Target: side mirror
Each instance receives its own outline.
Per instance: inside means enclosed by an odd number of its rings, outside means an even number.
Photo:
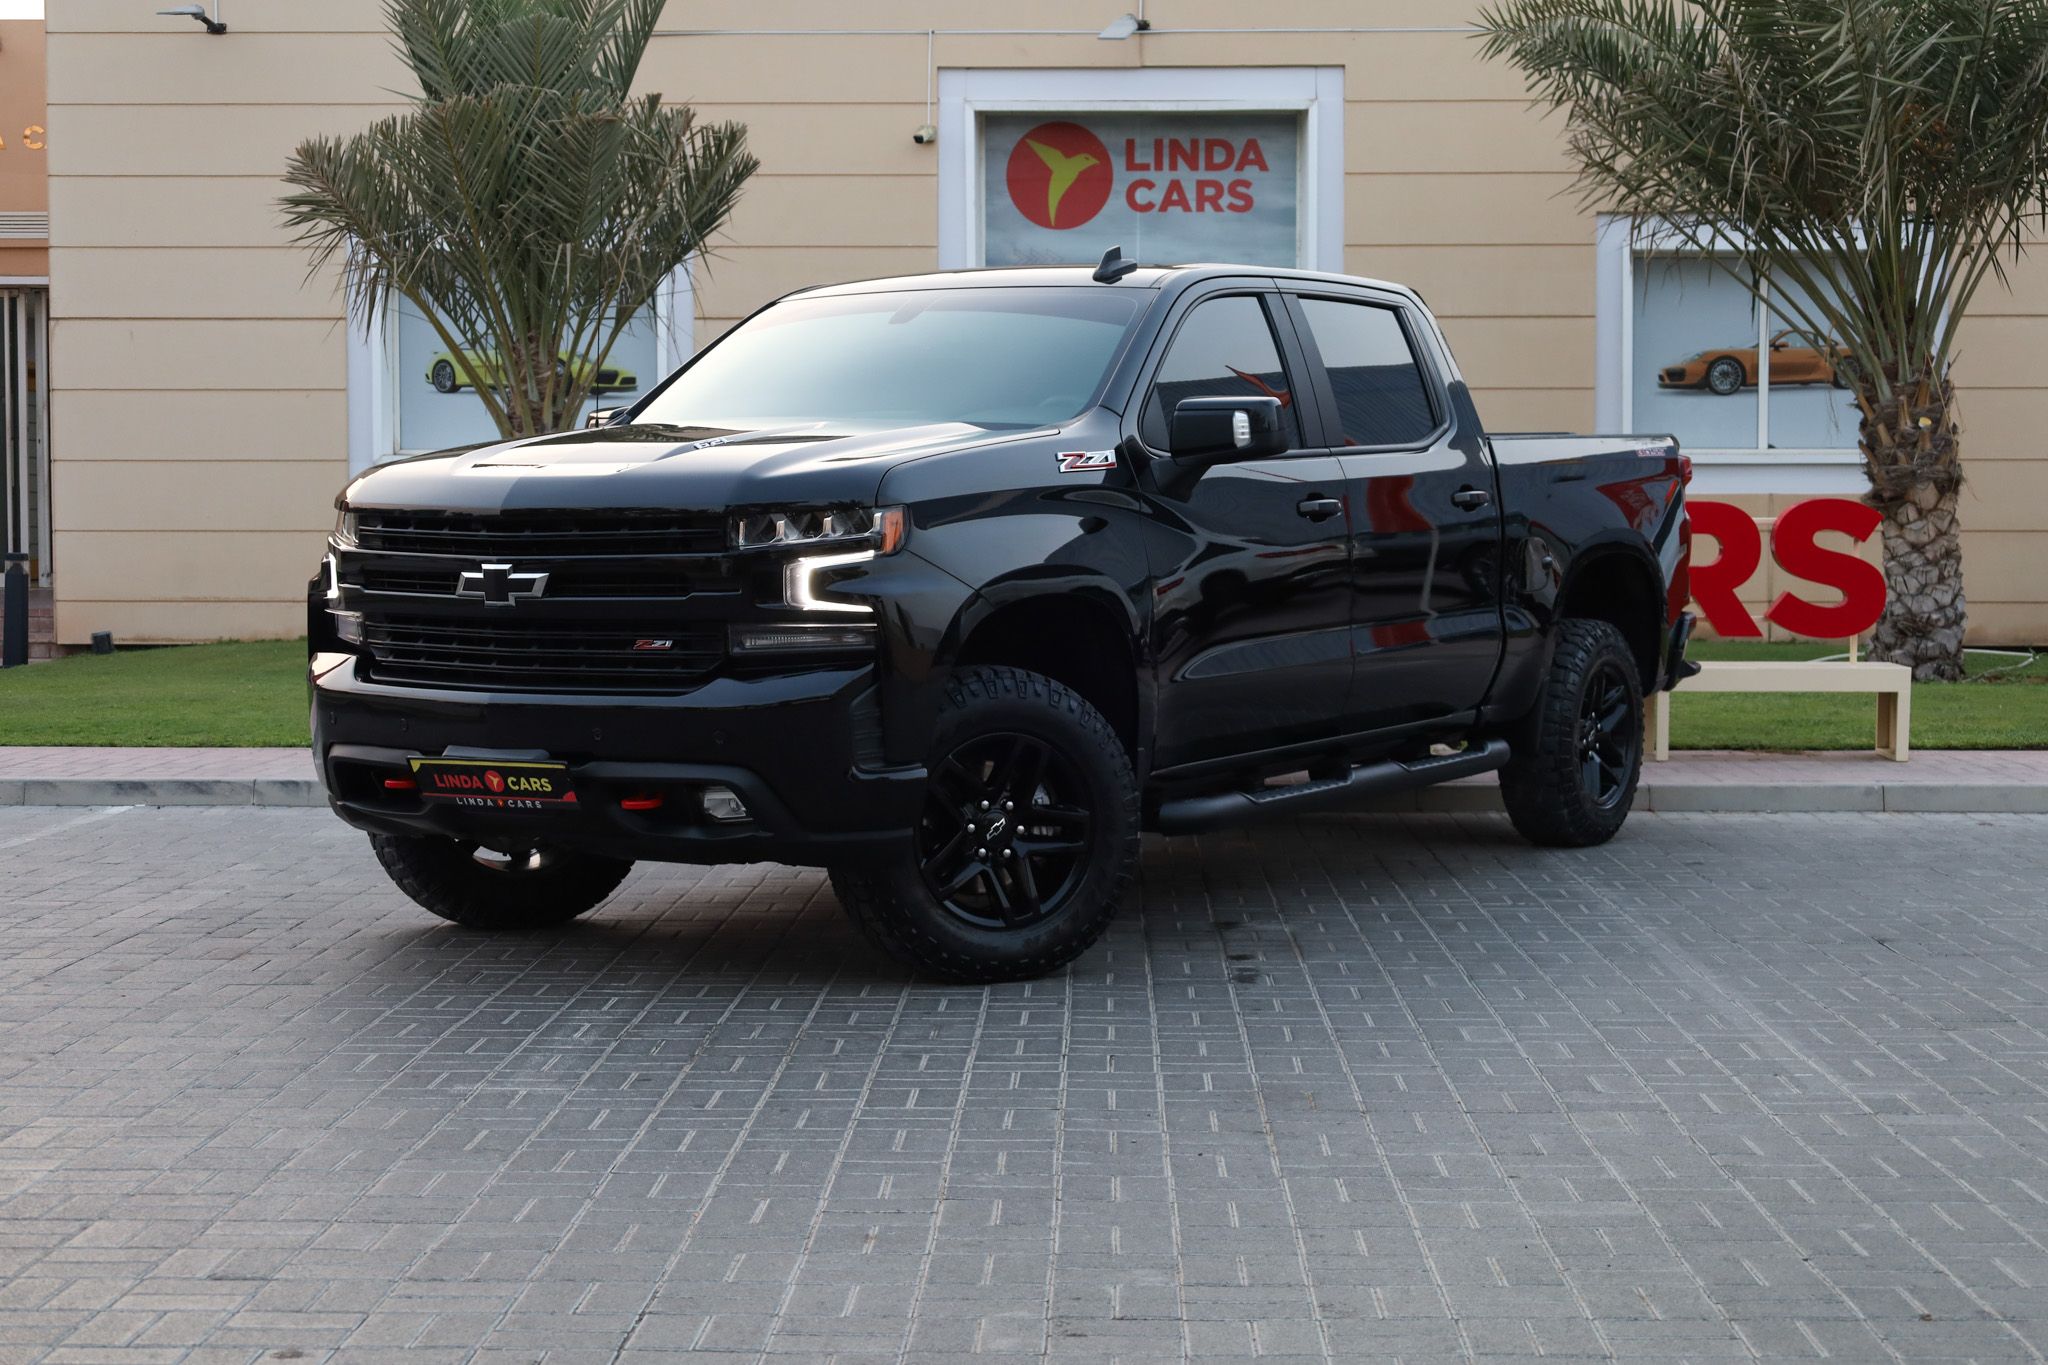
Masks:
[[[621,424],[630,410],[624,407],[604,409],[595,409],[588,416],[584,424],[585,429],[596,429]]]
[[[1187,464],[1211,464],[1263,458],[1285,453],[1289,447],[1279,399],[1261,396],[1253,397],[1190,397],[1178,402],[1169,422],[1168,445],[1175,461]]]

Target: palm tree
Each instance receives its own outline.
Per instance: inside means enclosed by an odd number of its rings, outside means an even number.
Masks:
[[[1962,472],[1952,367],[1959,328],[1979,288],[2022,251],[2048,190],[2048,0],[1508,0],[1481,15],[1485,50],[1522,70],[1537,100],[1563,108],[1583,196],[1706,254],[1825,355],[1836,341],[1848,351],[1871,503],[1881,511],[1888,605],[1872,639],[1871,656],[1912,665],[1916,678],[1960,678],[1966,617],[1957,511]]]
[[[557,431],[571,426],[622,327],[652,299],[664,280],[723,226],[756,163],[738,123],[698,124],[690,111],[629,90],[662,8],[662,0],[385,0],[388,24],[421,89],[411,109],[346,138],[309,138],[292,153],[281,208],[319,269],[340,257],[350,312],[364,320],[396,295],[416,305],[451,355],[492,357],[491,378],[475,390],[503,437]]]

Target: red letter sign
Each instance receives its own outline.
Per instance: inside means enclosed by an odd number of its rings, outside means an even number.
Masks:
[[[1694,534],[1712,536],[1720,546],[1717,558],[1709,563],[1694,561],[1689,572],[1694,600],[1716,633],[1725,638],[1756,638],[1763,633],[1738,598],[1738,591],[1762,563],[1762,539],[1755,522],[1748,514],[1729,504],[1707,501],[1691,501],[1688,506]]]
[[[1841,532],[1860,544],[1876,531],[1883,517],[1875,507],[1846,499],[1816,499],[1795,504],[1776,519],[1772,537],[1773,559],[1790,575],[1841,591],[1844,600],[1835,606],[1819,607],[1787,591],[1766,611],[1766,619],[1796,634],[1823,639],[1848,638],[1873,627],[1883,614],[1887,586],[1880,568],[1852,554],[1820,547],[1815,537],[1822,531]]]

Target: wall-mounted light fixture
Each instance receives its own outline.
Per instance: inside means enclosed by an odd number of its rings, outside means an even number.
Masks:
[[[215,0],[215,9],[211,15],[202,4],[192,4],[156,11],[159,16],[190,18],[203,25],[208,33],[214,35],[225,34],[229,27],[218,19],[218,0]]]
[[[1127,39],[1138,33],[1149,31],[1151,27],[1149,21],[1139,15],[1129,13],[1125,13],[1114,20],[1096,35],[1102,40],[1122,40]]]

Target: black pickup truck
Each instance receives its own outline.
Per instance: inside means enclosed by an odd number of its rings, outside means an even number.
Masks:
[[[1137,268],[1112,256],[1100,267],[965,271],[801,290],[760,309],[638,402],[580,431],[402,460],[362,475],[344,490],[330,552],[309,596],[313,746],[335,811],[365,831],[395,882],[430,911],[475,929],[524,929],[565,922],[604,901],[636,860],[817,864],[869,938],[919,969],[960,980],[1026,977],[1064,964],[1099,936],[1135,873],[1141,830],[1184,835],[1496,770],[1515,827],[1544,845],[1595,845],[1622,827],[1639,777],[1643,692],[1673,686],[1687,666],[1688,463],[1667,438],[1486,435],[1436,320],[1412,291],[1356,278],[1237,267]]]

